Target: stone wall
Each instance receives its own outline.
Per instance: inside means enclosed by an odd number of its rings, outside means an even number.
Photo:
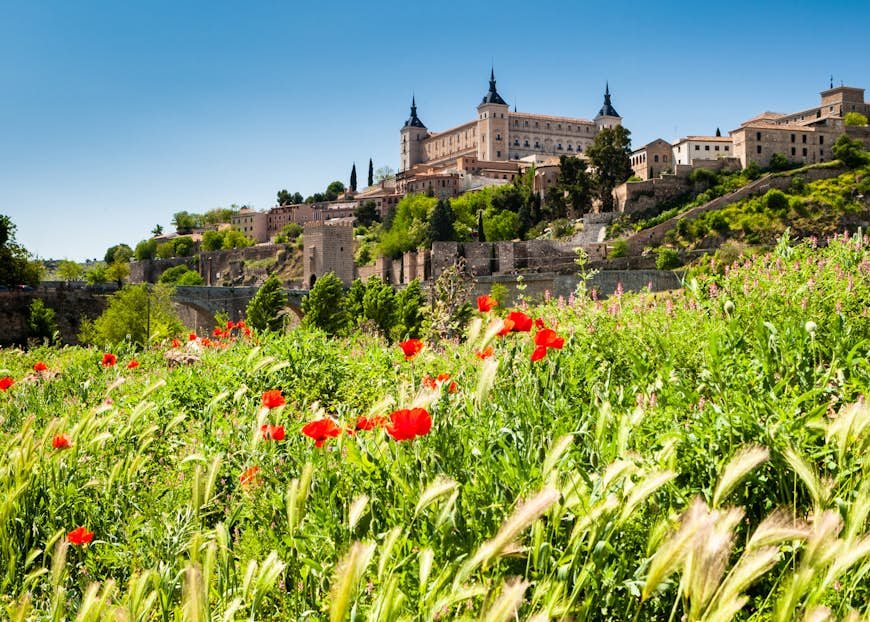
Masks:
[[[304,243],[303,266],[304,276],[303,287],[310,288],[316,279],[329,272],[334,272],[345,285],[349,285],[355,277],[353,228],[350,223],[325,221],[308,223],[304,224]]]
[[[191,257],[186,258],[178,257],[180,258],[159,259],[130,262],[130,275],[128,279],[129,283],[156,283],[164,271],[170,268],[180,265],[186,265],[191,269],[196,270],[198,266],[195,258]]]
[[[461,258],[465,259],[469,269],[476,277],[530,271],[557,271],[567,268],[573,269],[575,256],[574,245],[551,240],[531,240],[523,242],[472,242],[468,243],[442,242],[433,242],[431,265],[431,278],[436,278],[446,269]]]
[[[94,319],[100,315],[106,307],[108,295],[117,288],[111,285],[92,287],[86,287],[83,283],[72,285],[61,283],[46,283],[31,291],[0,291],[0,346],[24,345],[28,336],[28,322],[30,305],[34,299],[41,299],[45,306],[55,311],[55,320],[63,343],[76,345],[83,318]]]

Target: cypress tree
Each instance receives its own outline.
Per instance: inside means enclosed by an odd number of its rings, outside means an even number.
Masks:
[[[485,242],[486,240],[483,223],[483,212],[481,209],[478,213],[478,222],[477,226],[478,230],[478,242]]]
[[[351,191],[355,192],[357,189],[357,175],[355,166],[354,162],[350,176],[350,180],[349,185]]]
[[[720,128],[717,127],[715,136],[717,137],[721,137],[721,132]]]
[[[454,225],[455,219],[455,215],[448,199],[440,199],[436,204],[430,217],[428,231],[428,235],[430,242],[439,241],[451,241],[455,240],[456,236]]]
[[[368,174],[368,186],[370,187],[374,184],[373,163],[371,157],[369,161]]]

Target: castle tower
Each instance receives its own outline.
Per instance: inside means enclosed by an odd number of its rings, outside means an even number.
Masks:
[[[620,125],[622,119],[612,105],[611,100],[611,96],[609,90],[609,83],[607,83],[604,98],[604,102],[602,107],[595,118],[594,121],[599,131],[604,128],[611,128]]]
[[[410,116],[400,131],[401,140],[400,151],[401,157],[400,168],[400,172],[408,170],[423,161],[423,141],[428,135],[428,131],[422,121],[418,118],[416,104],[413,96],[410,112]]]
[[[478,107],[477,135],[478,139],[478,151],[477,156],[479,160],[494,161],[505,161],[509,159],[508,150],[508,120],[509,106],[498,93],[496,89],[496,81],[492,69],[489,85],[489,90]]]

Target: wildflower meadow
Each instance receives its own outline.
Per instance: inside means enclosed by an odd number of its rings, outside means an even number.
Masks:
[[[53,347],[0,351],[0,609],[8,620],[152,621],[209,620],[708,620],[864,620],[870,613],[870,411],[866,399],[870,385],[870,239],[846,235],[822,243],[780,244],[769,252],[699,271],[679,291],[528,301],[506,308],[483,296],[462,340],[419,339],[393,344],[366,334],[338,340],[304,328],[285,333],[257,333],[241,322],[138,350],[124,343],[105,348]]]

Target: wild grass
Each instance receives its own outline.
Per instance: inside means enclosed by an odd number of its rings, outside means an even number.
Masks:
[[[118,366],[102,367],[103,350],[52,347],[0,352],[0,374],[16,380],[0,397],[0,605],[11,620],[513,620],[843,620],[870,615],[870,479],[868,473],[870,361],[870,257],[866,239],[857,237],[777,249],[732,263],[718,275],[700,276],[674,295],[622,295],[603,301],[557,300],[525,310],[565,338],[565,346],[532,363],[533,342],[526,333],[497,336],[500,321],[481,316],[466,341],[431,344],[412,360],[370,336],[332,341],[319,333],[264,334],[197,350],[198,363],[170,367],[164,347],[141,352],[117,345]],[[321,449],[299,431],[307,422],[326,417],[351,430],[360,415],[375,416],[414,406],[429,409],[433,429],[424,436],[397,443],[380,427],[330,438]],[[423,387],[423,377],[449,373],[459,390]],[[271,410],[260,406],[263,391],[280,389],[288,404]],[[72,544],[66,535],[80,525],[95,534],[88,544]],[[261,425],[283,425],[287,437],[279,441],[262,438]],[[66,433],[70,448],[54,449],[52,439]],[[47,363],[50,374],[31,373],[37,360]],[[484,361],[474,355],[487,344],[495,353]],[[142,365],[129,371],[124,365],[134,354]]]

